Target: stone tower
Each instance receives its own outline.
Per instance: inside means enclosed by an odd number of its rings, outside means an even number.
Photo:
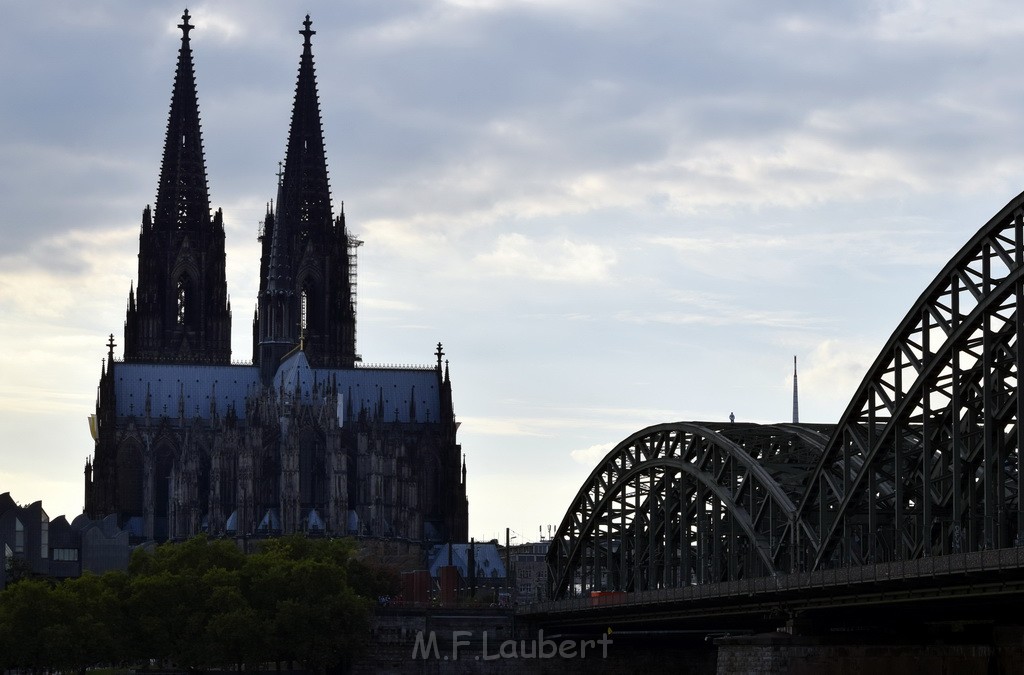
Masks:
[[[192,27],[186,10],[179,25],[183,33],[178,58],[163,153],[155,210],[147,206],[143,213],[139,248],[138,287],[130,289],[125,324],[124,359],[129,362],[230,363],[231,316],[227,292],[225,266],[225,233],[220,209],[211,217],[194,70],[189,34]]]
[[[301,33],[304,39],[283,171],[279,177],[276,211],[268,211],[263,226],[260,289],[254,327],[254,362],[259,363],[264,382],[277,370],[281,358],[302,342],[311,367],[350,368],[356,363],[355,342],[354,251],[359,242],[347,234],[343,213],[335,219],[332,208],[320,111],[311,45],[311,22],[307,14]]]

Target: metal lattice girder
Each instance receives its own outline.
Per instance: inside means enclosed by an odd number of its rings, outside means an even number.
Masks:
[[[808,425],[763,426],[742,424],[674,423],[650,427],[628,437],[609,453],[581,487],[554,537],[548,556],[553,598],[597,590],[642,590],[773,574],[789,562],[782,558],[793,549],[783,538],[795,530],[796,506],[827,439],[825,428]]]
[[[1022,437],[1018,371],[1021,361],[1021,302],[1024,297],[1024,193],[988,222],[951,260],[921,296],[888,341],[861,384],[819,460],[799,505],[796,521],[809,526],[809,531],[793,530],[800,566],[808,568],[1004,547],[1018,543],[1024,519],[1017,493],[1019,457]]]

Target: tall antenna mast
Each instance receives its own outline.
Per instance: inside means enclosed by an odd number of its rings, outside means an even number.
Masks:
[[[797,366],[797,356],[794,355],[793,389],[793,423],[795,424],[799,423],[798,391]]]

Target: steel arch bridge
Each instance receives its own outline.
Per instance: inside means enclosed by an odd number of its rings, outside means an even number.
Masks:
[[[547,552],[552,599],[599,591],[641,591],[821,569],[1024,545],[1024,505],[1018,497],[1020,452],[1024,442],[1024,405],[1017,376],[1024,349],[1019,339],[1024,317],[1018,310],[1024,303],[1024,192],[1002,209],[954,256],[922,294],[883,347],[837,425],[760,425],[695,422],[666,423],[641,430],[619,443],[592,472],[572,502]]]

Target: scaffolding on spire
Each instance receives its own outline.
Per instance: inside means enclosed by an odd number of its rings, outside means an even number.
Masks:
[[[353,322],[353,345],[357,345],[357,328],[358,324],[357,317],[357,265],[358,259],[357,250],[364,242],[354,235],[348,234],[347,240],[348,269],[350,292],[350,299]],[[355,355],[355,361],[361,361],[361,357],[357,352]]]

